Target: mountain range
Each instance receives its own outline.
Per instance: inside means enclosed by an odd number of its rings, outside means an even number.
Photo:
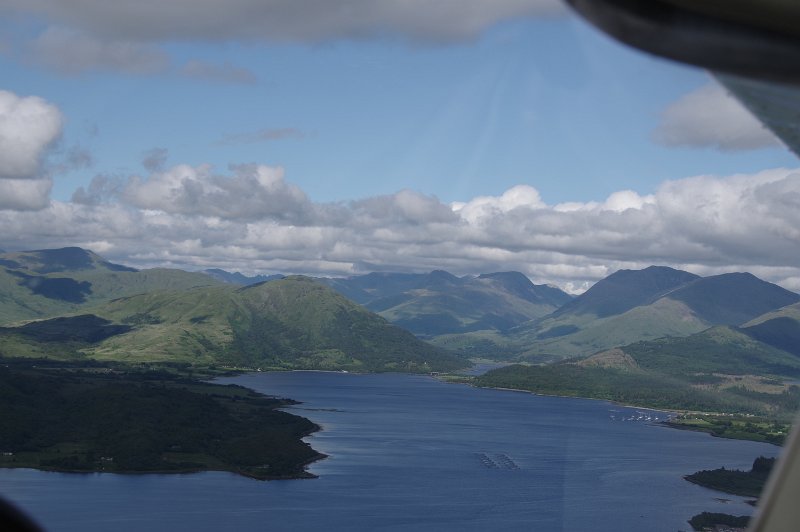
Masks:
[[[647,369],[641,359],[647,352],[694,352],[686,346],[707,346],[698,358],[712,358],[708,345],[738,345],[744,343],[765,362],[757,370],[763,374],[783,364],[771,355],[800,356],[800,295],[743,272],[704,277],[662,266],[617,271],[576,298],[549,285],[536,285],[520,272],[502,272],[460,277],[441,270],[425,274],[375,273],[338,279],[295,276],[247,276],[216,270],[196,273],[173,269],[137,269],[115,264],[87,250],[74,248],[0,253],[0,353],[33,356],[60,356],[244,366],[317,369],[443,371],[466,365],[465,357],[478,355],[540,363],[590,357],[619,347],[627,357],[594,358],[615,367],[621,359]]]
[[[468,365],[464,360],[447,351],[428,344],[310,278],[295,275],[243,287],[215,280],[206,274],[163,269],[137,270],[109,263],[93,253],[79,248],[0,254],[0,317],[6,326],[0,329],[0,355],[80,359],[87,358],[133,362],[177,362],[193,364],[280,368],[303,368],[368,371],[447,371]]]
[[[479,333],[456,339],[461,346],[483,345],[484,355],[490,355],[493,349],[502,354],[515,353],[522,359],[543,361],[590,355],[599,351],[640,341],[668,337],[685,337],[719,325],[738,326],[800,301],[800,295],[746,273],[732,273],[703,277],[666,267],[653,266],[642,270],[621,270],[599,281],[587,291],[548,315],[525,323],[502,333]]]
[[[501,341],[518,346],[519,360],[550,361],[548,365],[515,365],[492,371],[476,379],[478,385],[524,389],[539,393],[599,398],[650,407],[755,414],[785,421],[793,417],[800,406],[800,389],[795,384],[800,376],[800,296],[745,272],[702,277],[664,267],[652,267],[641,270],[616,272],[552,314],[511,330]],[[766,441],[782,441],[781,433],[769,434]]]

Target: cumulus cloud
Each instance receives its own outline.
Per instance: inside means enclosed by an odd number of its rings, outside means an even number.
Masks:
[[[34,96],[22,97],[8,91],[0,90],[0,179],[8,178],[15,179],[39,178],[43,160],[47,152],[61,136],[63,125],[63,117],[58,108],[42,99]]]
[[[234,174],[230,176],[216,175],[208,165],[198,166],[180,165],[162,172],[154,173],[146,179],[133,176],[121,194],[128,203],[139,208],[160,210],[167,213],[215,217],[238,220],[266,218],[302,223],[310,217],[313,206],[303,191],[283,180],[283,169],[257,165],[237,165],[232,167]]]
[[[751,150],[779,145],[777,138],[757,120],[744,106],[717,83],[709,83],[684,96],[672,104],[662,113],[661,120],[653,135],[656,141],[667,146],[703,148],[711,148],[723,151],[736,151]]]
[[[52,180],[47,178],[42,179],[0,179],[0,210],[23,211],[39,210],[45,208],[49,203],[49,198],[52,185]]]
[[[384,229],[397,225],[416,227],[440,223],[451,223],[456,222],[458,218],[453,213],[452,209],[440,202],[437,198],[409,190],[403,190],[395,194],[376,197],[352,202],[346,207],[351,223],[363,227],[370,227]]]
[[[116,71],[131,74],[152,74],[164,71],[168,68],[170,62],[166,53],[155,46],[133,41],[122,41],[114,39],[105,40],[69,29],[53,27],[47,29],[29,45],[30,58],[37,63],[67,75],[74,75],[90,71]]]
[[[375,270],[412,271],[446,269],[457,274],[518,270],[540,283],[549,281],[575,292],[620,268],[642,268],[652,264],[665,264],[707,275],[731,271],[748,271],[789,288],[799,288],[800,270],[800,170],[775,169],[749,175],[699,176],[665,182],[650,196],[627,190],[616,192],[603,201],[548,205],[533,186],[519,185],[497,196],[485,196],[454,204],[443,203],[435,197],[408,190],[389,195],[335,203],[313,203],[302,190],[285,180],[282,169],[258,165],[233,166],[223,174],[208,166],[179,165],[144,176],[99,176],[75,193],[71,202],[50,202],[39,212],[0,211],[0,231],[3,248],[31,248],[101,242],[109,258],[137,266],[219,267],[251,273],[276,271],[322,275],[345,275]],[[16,198],[14,208],[40,208],[35,192],[27,197],[22,188],[1,197]],[[14,184],[36,183],[44,187],[47,183],[21,179]]]
[[[223,83],[240,84],[252,85],[257,83],[257,76],[251,71],[242,67],[238,67],[227,62],[218,65],[198,60],[191,60],[180,69],[179,74],[186,78]]]
[[[489,221],[500,215],[506,214],[518,208],[522,208],[534,210],[546,207],[536,188],[526,185],[518,185],[508,190],[498,197],[486,196],[478,197],[467,203],[453,203],[451,208],[465,219],[473,223],[478,223],[482,221]]]
[[[110,3],[104,0],[7,0],[0,5],[0,13],[22,13],[41,17],[51,23],[80,30],[106,41],[122,39],[137,42],[158,42],[180,40],[254,40],[296,42],[317,42],[335,39],[397,37],[417,41],[442,42],[473,38],[492,25],[513,18],[548,15],[564,11],[561,2],[554,0],[405,0],[311,0],[297,1],[275,0],[145,0]]]

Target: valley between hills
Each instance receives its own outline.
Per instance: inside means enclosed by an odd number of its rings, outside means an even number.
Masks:
[[[800,295],[743,272],[704,277],[665,267],[617,271],[576,298],[550,285],[536,285],[519,272],[503,272],[461,277],[442,271],[419,274],[376,273],[339,279],[298,276],[248,276],[216,270],[189,272],[173,269],[140,270],[112,263],[81,247],[0,254],[0,400],[3,404],[0,435],[1,465],[74,470],[196,470],[212,468],[241,472],[260,479],[302,475],[304,465],[318,456],[300,438],[316,429],[297,417],[277,411],[282,402],[258,398],[196,380],[231,371],[308,369],[337,371],[435,373],[478,386],[520,389],[536,393],[604,399],[632,405],[686,412],[672,420],[678,426],[725,436],[781,444],[800,401]],[[259,415],[276,431],[269,439],[285,442],[252,461],[241,451],[266,434],[250,435],[235,428]],[[192,444],[179,433],[165,439],[158,428],[170,424],[191,429],[177,419],[185,415],[232,437],[192,435],[218,444],[209,448]],[[103,437],[116,422],[140,427],[137,448],[149,450],[140,465],[122,442]],[[477,358],[509,363],[476,378],[457,373]],[[76,405],[67,424],[52,421],[59,405]],[[105,426],[96,425],[103,404],[116,404],[123,417],[104,413]],[[182,413],[170,409],[175,403],[206,406]],[[176,417],[140,416],[163,409]],[[290,457],[277,451],[291,448]]]

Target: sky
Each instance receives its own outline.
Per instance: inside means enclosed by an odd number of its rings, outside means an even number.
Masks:
[[[342,276],[378,271],[428,271],[442,268],[459,275],[512,270],[577,293],[618,269],[663,264],[705,275],[744,270],[793,290],[800,290],[800,162],[704,71],[651,57],[617,43],[587,25],[556,0],[143,0],[121,4],[99,0],[0,0],[0,248],[10,251],[81,245],[115,261],[138,267],[220,268],[246,273],[297,273]]]

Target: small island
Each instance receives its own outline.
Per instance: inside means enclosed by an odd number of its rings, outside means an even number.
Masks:
[[[771,471],[774,466],[776,459],[761,456],[755,459],[750,471],[732,470],[722,468],[711,470],[703,470],[684,477],[687,481],[704,487],[735,495],[758,498],[761,494]]]
[[[214,384],[189,378],[168,369],[142,369],[121,365],[55,363],[51,361],[0,359],[0,467],[22,467],[66,472],[171,473],[215,470],[232,472],[261,480],[313,477],[304,469],[308,464],[324,457],[301,439],[320,428],[309,420],[278,410],[294,401],[265,396],[239,386]]]
[[[694,531],[703,531],[707,530],[712,531],[722,530],[735,531],[744,531],[748,525],[750,519],[749,516],[736,516],[720,513],[704,512],[691,518],[688,522]]]
[[[755,459],[752,467],[749,471],[733,470],[722,468],[711,470],[703,470],[684,477],[687,481],[707,488],[735,495],[758,498],[761,494],[771,471],[775,464],[776,459],[761,456]],[[718,526],[724,526],[734,530],[743,530],[747,527],[750,518],[746,516],[736,516],[719,513],[704,512],[691,518],[689,523],[695,531],[708,530],[716,530]]]

